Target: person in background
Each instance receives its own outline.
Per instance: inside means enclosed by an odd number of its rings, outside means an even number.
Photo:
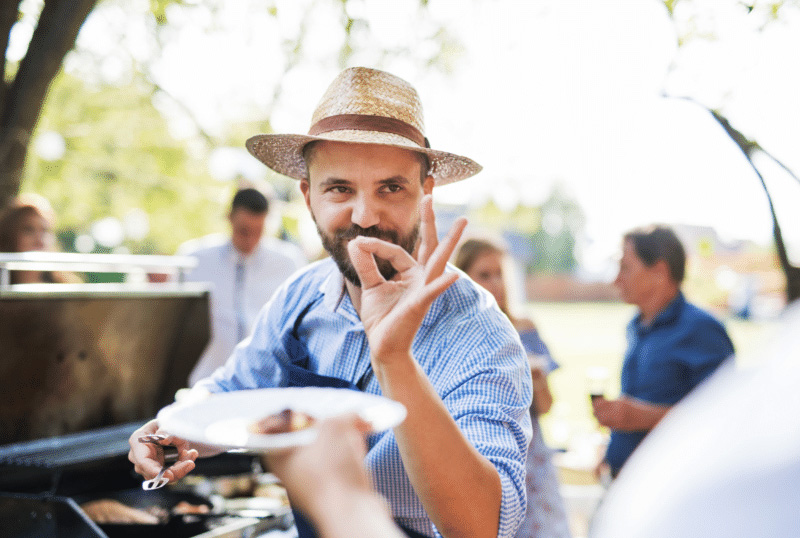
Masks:
[[[637,306],[638,312],[627,328],[628,345],[621,373],[621,396],[611,401],[601,396],[592,398],[594,414],[600,424],[611,429],[610,441],[604,457],[596,469],[598,476],[608,470],[614,478],[639,444],[671,408],[709,376],[734,352],[733,345],[723,325],[708,313],[687,301],[680,288],[685,274],[686,255],[683,246],[674,231],[664,225],[632,230],[624,235],[622,257],[615,283],[624,301]]]
[[[48,201],[39,195],[28,193],[17,196],[0,214],[0,252],[17,253],[35,251],[53,251],[55,247],[55,240],[53,230],[55,215]],[[10,284],[45,283],[71,283],[80,282],[78,276],[70,273],[50,271],[12,271],[10,278]]]
[[[228,217],[231,228],[230,238],[214,235],[188,241],[179,247],[178,254],[196,257],[198,264],[186,277],[187,282],[212,282],[211,299],[211,340],[189,377],[190,385],[211,374],[230,357],[236,345],[248,335],[259,311],[283,282],[306,262],[299,248],[290,243],[272,238],[263,238],[269,207],[268,199],[256,189],[245,188],[235,192]]]
[[[501,311],[506,314],[519,333],[523,346],[528,354],[533,385],[533,405],[529,408],[534,431],[527,455],[527,507],[525,519],[517,532],[516,537],[539,537],[546,538],[571,536],[563,500],[560,494],[556,471],[551,461],[551,452],[544,442],[538,418],[551,408],[553,400],[546,376],[558,367],[532,321],[527,318],[514,316],[510,313],[508,297],[508,283],[505,269],[507,256],[504,249],[492,242],[482,239],[472,238],[463,242],[455,255],[454,264],[493,295]]]
[[[800,347],[800,302],[794,301],[781,316],[780,324],[770,330],[770,336],[744,360],[728,361],[704,383],[680,402],[635,451],[617,480],[613,482],[594,520],[590,535],[594,538],[707,538],[800,537],[797,501],[800,497],[800,400],[797,389],[800,370],[797,352]]]

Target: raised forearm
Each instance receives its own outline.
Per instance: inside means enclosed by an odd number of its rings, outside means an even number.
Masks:
[[[450,538],[465,536],[474,537],[492,537],[497,536],[502,495],[500,478],[495,467],[468,442],[424,373],[412,357],[406,356],[373,366],[384,395],[405,405],[409,415],[394,431],[406,471],[415,490],[427,512],[443,536]]]

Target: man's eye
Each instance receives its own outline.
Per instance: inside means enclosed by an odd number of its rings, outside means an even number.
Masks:
[[[328,189],[328,192],[331,192],[339,194],[344,194],[348,192],[348,188],[344,186],[333,186]]]
[[[398,184],[390,184],[385,186],[385,190],[386,190],[393,193],[398,192],[402,190],[402,186]]]

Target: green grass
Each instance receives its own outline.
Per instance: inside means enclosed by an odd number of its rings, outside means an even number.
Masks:
[[[592,415],[587,390],[586,368],[601,366],[607,368],[609,373],[608,394],[613,397],[619,393],[619,377],[622,359],[625,348],[625,326],[635,313],[635,307],[620,303],[527,303],[526,312],[536,324],[543,339],[547,344],[554,358],[562,366],[549,376],[549,384],[554,397],[554,404],[550,412],[540,419],[549,446],[556,448],[565,448],[578,437],[599,430]],[[752,361],[759,346],[772,332],[776,325],[774,321],[746,321],[720,316],[734,343],[739,360]]]

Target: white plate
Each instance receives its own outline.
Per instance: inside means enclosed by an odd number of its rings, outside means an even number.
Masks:
[[[354,412],[371,425],[374,433],[394,427],[406,417],[406,409],[402,404],[380,396],[344,389],[307,387],[309,388],[276,388],[236,391],[211,395],[207,399],[173,404],[162,409],[158,414],[159,425],[164,431],[186,440],[227,449],[245,449],[264,451],[308,444],[315,439],[317,432],[315,427],[284,434],[256,434],[249,431],[248,426],[254,422],[287,408],[306,413],[318,420]]]

